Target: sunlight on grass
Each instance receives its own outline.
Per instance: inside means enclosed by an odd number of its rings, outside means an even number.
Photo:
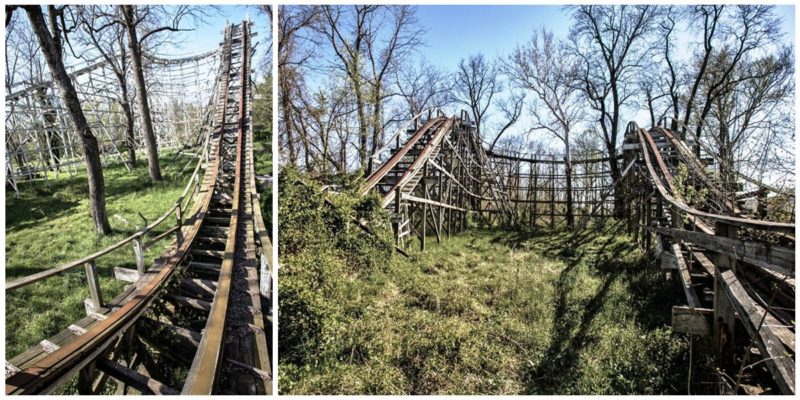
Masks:
[[[137,168],[129,172],[120,163],[112,163],[104,169],[107,209],[110,223],[115,233],[107,238],[95,235],[90,215],[85,173],[46,182],[20,183],[20,198],[15,198],[12,191],[6,191],[6,278],[7,282],[75,260],[100,250],[123,239],[159,217],[176,201],[194,167],[191,157],[166,153],[161,155],[161,165],[164,181],[156,184],[150,183],[145,160],[139,160]],[[6,353],[9,358],[65,328],[85,315],[83,302],[89,295],[84,272],[79,268],[6,294]],[[113,278],[113,267],[136,268],[132,247],[125,247],[99,259],[97,264],[104,300],[109,300],[121,292],[126,283]],[[168,238],[145,251],[145,259],[148,266],[162,253],[172,239]],[[168,229],[170,225],[166,223],[154,230],[156,235]]]
[[[279,362],[281,394],[628,394],[685,393],[688,361],[688,338],[670,330],[670,309],[679,293],[665,284],[659,267],[650,262],[618,225],[594,226],[578,235],[566,230],[545,230],[534,232],[469,231],[437,243],[429,237],[429,250],[406,259],[375,245],[368,263],[356,254],[368,254],[369,240],[345,217],[355,209],[370,210],[348,192],[331,197],[337,205],[335,210],[318,203],[321,198],[312,191],[286,182],[295,176],[291,173],[280,185],[281,272],[279,306],[281,328]],[[385,216],[377,209],[369,220],[375,226],[385,226]],[[344,250],[342,243],[355,243],[358,251]]]

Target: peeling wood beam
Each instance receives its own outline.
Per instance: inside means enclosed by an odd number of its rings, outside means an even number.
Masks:
[[[795,394],[795,374],[794,361],[791,356],[786,350],[772,327],[766,324],[759,326],[764,314],[755,303],[747,294],[744,288],[731,269],[720,273],[718,280],[734,308],[738,313],[745,328],[750,336],[755,336],[757,345],[766,365],[783,394]]]

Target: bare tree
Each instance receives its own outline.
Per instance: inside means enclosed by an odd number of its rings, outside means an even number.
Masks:
[[[319,22],[321,15],[321,10],[319,6],[295,5],[297,6],[282,6],[278,15],[278,62],[279,114],[281,118],[279,128],[288,152],[288,165],[295,165],[297,161],[296,130],[292,110],[296,108],[293,103],[298,96],[302,96],[303,86],[303,76],[298,71],[299,67],[308,61],[314,53],[309,46],[303,46],[308,37],[302,35],[303,31],[312,27]],[[271,20],[275,20],[270,7],[269,11]]]
[[[564,45],[555,40],[552,33],[543,29],[540,33],[534,32],[529,42],[516,48],[504,64],[506,72],[517,86],[533,93],[536,101],[531,110],[534,125],[531,130],[543,130],[558,138],[563,143],[566,184],[566,213],[567,225],[572,227],[574,223],[572,192],[572,164],[570,135],[575,126],[583,117],[583,103],[578,92],[574,90],[573,80],[578,66],[577,60]]]
[[[424,32],[418,25],[415,8],[409,5],[400,5],[387,8],[384,18],[388,20],[388,35],[385,40],[381,40],[380,27],[369,33],[366,39],[366,53],[370,72],[368,76],[371,92],[370,100],[372,105],[372,132],[370,154],[374,154],[383,140],[384,125],[383,108],[383,102],[393,94],[386,90],[387,83],[385,81],[392,71],[403,63],[408,54],[421,44],[420,36]],[[371,156],[369,159],[366,175],[370,174],[373,168]]]
[[[82,109],[75,89],[65,69],[62,57],[63,53],[62,36],[65,30],[63,15],[66,6],[48,6],[49,30],[40,6],[23,6],[30,20],[32,28],[38,40],[52,78],[58,89],[73,122],[77,135],[81,140],[83,147],[86,166],[90,201],[90,208],[96,231],[105,236],[112,232],[106,213],[104,181],[97,140],[91,131]]]
[[[692,16],[691,25],[696,25],[699,20],[703,20],[703,48],[700,58],[699,67],[694,74],[691,91],[688,96],[686,107],[684,111],[683,126],[681,132],[685,139],[685,131],[689,123],[689,119],[692,114],[696,96],[706,72],[712,54],[714,39],[718,35],[720,22],[725,5],[712,5],[710,6],[696,6],[692,8]]]
[[[492,151],[505,133],[513,126],[517,123],[522,115],[524,107],[525,94],[522,92],[512,90],[508,97],[497,101],[497,106],[504,116],[504,122],[502,122],[497,130],[497,134],[491,144],[489,150]]]
[[[602,6],[583,5],[573,7],[573,24],[570,34],[573,52],[581,59],[581,67],[578,71],[579,86],[591,106],[597,112],[596,119],[600,126],[609,160],[610,173],[614,182],[622,175],[617,160],[617,146],[621,129],[621,118],[623,109],[636,92],[629,89],[626,83],[641,65],[642,61],[649,53],[645,35],[653,25],[656,16],[655,7],[647,5],[636,5]],[[623,208],[623,197],[618,195],[615,199],[615,216],[622,216]]]
[[[323,9],[324,22],[320,29],[336,56],[336,61],[333,65],[334,70],[343,72],[352,85],[356,100],[359,128],[358,156],[360,165],[365,174],[369,174],[371,169],[369,152],[374,152],[379,146],[382,139],[384,123],[382,114],[384,101],[393,95],[386,90],[387,84],[385,79],[420,42],[419,37],[423,31],[418,27],[414,7],[405,5],[395,6],[362,5],[348,6],[331,6],[325,5]]]
[[[746,161],[755,156],[760,156],[755,143],[751,141],[753,135],[760,137],[770,135],[764,131],[773,128],[772,120],[782,118],[779,110],[786,110],[779,105],[792,102],[794,94],[794,55],[790,48],[786,47],[777,55],[768,55],[751,60],[739,60],[737,66],[730,71],[730,64],[736,62],[736,49],[723,49],[712,57],[712,64],[707,74],[708,78],[699,92],[707,96],[707,91],[716,90],[713,103],[709,107],[706,125],[713,144],[717,151],[720,175],[724,187],[731,197],[737,189],[736,184],[739,160]],[[718,75],[725,75],[724,80]]]
[[[116,21],[124,26],[128,36],[128,47],[132,64],[143,133],[148,158],[149,174],[152,181],[158,181],[162,180],[158,156],[158,149],[153,127],[142,58],[143,48],[146,40],[162,32],[177,32],[190,30],[179,27],[182,21],[189,18],[198,19],[202,14],[201,9],[193,6],[181,5],[169,10],[163,6],[147,5],[118,5],[121,17]]]
[[[774,44],[781,34],[779,18],[774,15],[774,6],[758,5],[739,5],[734,9],[731,23],[722,25],[721,28],[729,39],[719,52],[715,52],[712,46],[710,58],[720,55],[725,57],[724,68],[719,69],[719,64],[713,65],[713,71],[708,67],[697,74],[700,78],[700,84],[704,86],[702,102],[698,104],[698,113],[694,115],[695,127],[695,135],[700,138],[707,118],[718,98],[732,91],[734,87],[754,77],[748,74],[732,79],[739,65],[746,63],[750,55],[764,50],[767,45]],[[691,108],[687,104],[687,115]]]
[[[122,24],[117,23],[119,17],[117,8],[112,6],[105,6],[89,5],[80,7],[78,16],[80,25],[90,46],[94,47],[111,68],[120,88],[117,99],[125,117],[126,137],[126,146],[128,154],[128,164],[133,168],[136,164],[136,148],[134,126],[134,118],[130,98],[128,83],[129,72],[128,53],[125,43],[126,31]]]
[[[671,5],[666,7],[659,25],[659,35],[663,40],[663,58],[667,68],[667,81],[665,86],[662,82],[660,86],[665,90],[661,93],[669,98],[670,108],[672,112],[673,122],[672,130],[677,132],[678,128],[677,123],[680,117],[680,109],[681,91],[682,87],[680,78],[681,74],[680,66],[673,58],[673,41],[677,23],[682,18],[684,14],[679,7]],[[651,120],[655,118],[655,112],[650,106]],[[640,73],[640,79],[645,80],[648,74]],[[654,96],[648,96],[650,99]]]
[[[409,119],[427,109],[446,106],[451,100],[451,92],[453,88],[451,76],[441,69],[431,64],[423,57],[417,66],[410,65],[403,68],[395,68],[395,83],[398,93],[406,104]]]
[[[494,96],[503,90],[501,82],[498,77],[499,73],[496,63],[487,61],[483,55],[479,53],[470,56],[466,59],[461,58],[455,78],[454,97],[455,101],[468,107],[475,122],[478,136],[482,137],[481,133],[482,123]]]

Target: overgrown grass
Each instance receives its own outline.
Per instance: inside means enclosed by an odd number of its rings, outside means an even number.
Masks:
[[[391,247],[367,236],[351,222],[356,215],[367,220],[377,232],[386,232],[387,217],[372,198],[361,199],[353,194],[358,181],[345,185],[344,194],[331,195],[336,207],[324,206],[319,188],[296,184],[297,174],[282,170],[280,186],[280,246],[281,266],[279,294],[279,387],[282,394],[631,394],[686,393],[689,340],[669,329],[670,309],[678,292],[664,282],[663,274],[616,225],[594,226],[577,236],[563,229],[526,233],[474,230],[450,238],[409,259],[394,255]]]
[[[88,192],[85,172],[55,180],[20,184],[20,197],[15,199],[13,191],[6,190],[6,278],[7,282],[75,260],[100,250],[128,236],[162,215],[181,193],[194,166],[191,157],[166,153],[161,156],[163,183],[150,183],[145,160],[139,160],[136,168],[130,172],[120,163],[112,163],[104,169],[107,209],[110,223],[115,233],[107,238],[95,234],[89,211]],[[85,316],[83,301],[90,296],[82,267],[6,294],[6,354],[9,359]],[[113,279],[113,267],[136,268],[132,247],[125,247],[99,259],[97,265],[104,300],[109,300],[121,292],[125,283]],[[146,250],[145,259],[148,266],[161,254],[170,242],[169,238]],[[155,233],[163,232],[171,226],[167,223],[158,228]]]

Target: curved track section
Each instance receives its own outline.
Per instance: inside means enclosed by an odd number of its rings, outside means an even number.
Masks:
[[[673,307],[673,330],[706,336],[719,353],[720,360],[734,369],[740,365],[748,368],[735,371],[744,384],[766,382],[784,394],[795,394],[795,371],[794,366],[795,336],[794,311],[795,285],[794,224],[761,220],[746,216],[734,201],[725,198],[722,190],[705,171],[700,162],[674,132],[662,127],[655,127],[648,132],[631,123],[625,140],[639,150],[627,153],[628,158],[637,160],[637,174],[645,184],[640,193],[650,193],[634,200],[640,209],[664,210],[640,214],[639,223],[656,236],[655,250],[663,266],[684,290],[686,305]],[[674,175],[680,165],[686,166],[692,179],[680,185],[676,183]],[[686,185],[708,194],[698,199],[685,199]],[[764,371],[751,365],[763,365]]]
[[[647,249],[653,249],[668,277],[679,285],[685,296],[686,304],[673,307],[673,330],[704,336],[717,351],[720,362],[728,372],[740,377],[740,384],[767,387],[784,394],[794,394],[795,323],[794,318],[795,284],[794,224],[761,219],[741,204],[709,171],[708,160],[699,159],[678,133],[664,127],[655,127],[648,131],[631,122],[627,130],[622,160],[625,167],[619,178],[603,185],[602,192],[585,216],[594,217],[597,206],[606,203],[610,193],[623,198],[630,232]],[[501,215],[500,224],[528,221],[535,226],[539,190],[550,199],[550,225],[554,222],[555,174],[551,172],[545,184],[537,183],[539,164],[550,165],[553,172],[558,161],[528,158],[485,151],[465,113],[460,118],[429,114],[416,117],[409,123],[404,143],[400,132],[392,138],[397,141],[389,157],[368,177],[363,189],[364,194],[373,191],[380,195],[382,204],[392,215],[392,226],[398,247],[415,236],[424,250],[427,236],[434,235],[438,242],[445,235],[465,229],[468,213],[489,225],[496,224],[490,219],[480,219],[485,213]],[[596,165],[610,161],[606,159],[575,160],[572,165]],[[518,205],[532,202],[533,215],[528,219]],[[527,177],[518,170],[526,162],[529,166]],[[584,176],[602,178],[603,174],[587,172]]]

